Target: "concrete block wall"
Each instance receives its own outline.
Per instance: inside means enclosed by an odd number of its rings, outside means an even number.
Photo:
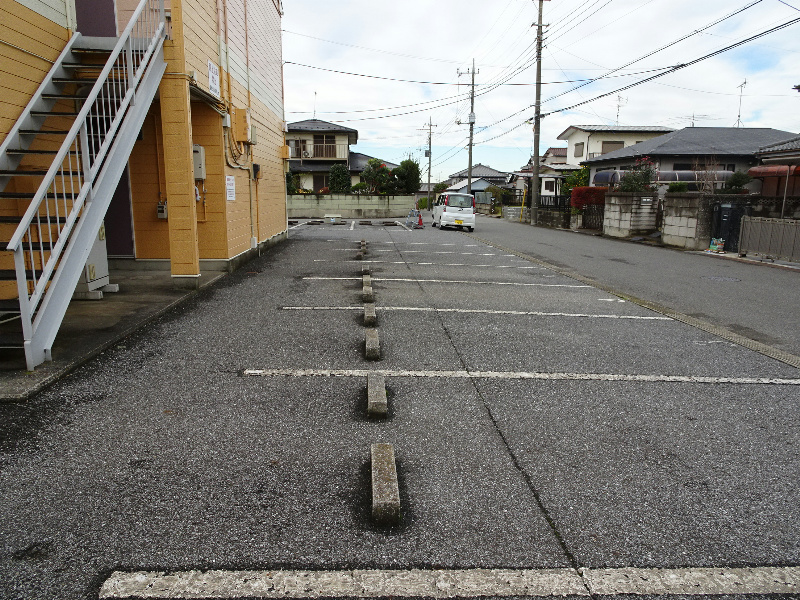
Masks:
[[[713,208],[712,196],[697,194],[668,194],[664,197],[662,239],[663,243],[674,246],[691,250],[707,249],[710,243]]]
[[[522,208],[518,206],[503,206],[503,218],[510,221],[516,222],[520,222],[520,210],[522,210],[522,218],[521,222],[530,223],[530,211],[528,207]]]
[[[376,196],[348,194],[334,194],[328,195],[303,194],[287,196],[288,218],[322,218],[326,214],[337,214],[346,219],[362,218],[364,219],[405,218],[414,207],[414,196]]]
[[[656,228],[656,216],[658,197],[656,193],[650,194],[618,192],[606,194],[603,229],[603,234],[612,237],[624,238],[632,235],[652,233]]]

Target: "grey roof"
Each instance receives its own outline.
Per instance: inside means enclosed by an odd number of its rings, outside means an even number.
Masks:
[[[715,156],[719,157],[730,156],[752,156],[766,145],[786,140],[793,133],[769,128],[700,127],[688,127],[590,159],[581,163],[591,165],[620,160],[633,159],[645,156]]]
[[[369,160],[376,157],[369,156],[365,154],[354,152],[350,152],[349,166],[351,172],[362,172],[366,167]],[[399,165],[386,161],[382,160],[382,163],[386,165],[390,170],[398,167]]]
[[[666,133],[675,131],[671,128],[660,126],[620,126],[616,125],[612,126],[602,125],[571,125],[556,138],[559,139],[566,139],[564,136],[572,129],[589,132],[623,132],[634,133],[638,132],[651,133]]]
[[[796,151],[800,150],[800,136],[799,136],[777,143],[765,146],[759,149],[759,153],[762,153]]]
[[[498,171],[488,166],[479,163],[472,166],[472,175],[473,179],[481,177],[493,177],[498,178],[506,176],[506,173]],[[468,174],[468,169],[464,169],[464,170],[450,175],[449,178],[466,178]]]
[[[301,133],[301,132],[316,133],[347,133],[351,144],[356,144],[358,139],[358,130],[317,119],[310,119],[287,124],[288,132]]]

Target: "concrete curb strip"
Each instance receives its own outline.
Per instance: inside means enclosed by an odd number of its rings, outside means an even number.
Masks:
[[[393,445],[384,443],[371,444],[371,474],[372,496],[372,519],[379,523],[386,524],[397,523],[400,519],[400,506],[399,489]]]
[[[105,581],[99,593],[99,598],[271,598],[441,598],[587,596],[611,596],[621,594],[636,596],[679,594],[693,595],[796,594],[800,589],[800,567],[708,568],[623,568],[604,569],[505,569],[298,571],[271,570],[257,571],[196,570],[170,573],[153,571],[115,572]]]
[[[385,384],[385,379],[382,375],[376,374],[369,374],[367,378],[367,391],[368,401],[367,414],[371,417],[385,417],[388,412],[388,402]]]
[[[374,303],[375,299],[373,289],[371,285],[370,286],[364,285],[362,292],[362,298],[365,303]]]
[[[380,360],[380,342],[377,329],[373,328],[366,329],[365,340],[365,358],[368,360]]]
[[[374,303],[365,303],[364,306],[364,325],[371,327],[374,327],[377,323],[376,307]]]

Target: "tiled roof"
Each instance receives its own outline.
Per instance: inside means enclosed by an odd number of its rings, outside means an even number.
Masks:
[[[568,148],[566,147],[551,147],[546,150],[545,154],[549,154],[553,156],[566,157]]]
[[[645,156],[742,156],[753,155],[765,146],[787,140],[793,133],[769,128],[701,127],[688,127],[636,144],[587,160],[583,164],[596,164],[623,159],[633,159]]]
[[[796,151],[800,150],[800,136],[795,137],[775,144],[764,146],[759,149],[759,153],[775,152]]]
[[[570,130],[575,130],[589,132],[602,132],[637,133],[666,133],[675,131],[671,128],[660,126],[627,126],[589,125],[572,125],[559,135],[556,139],[567,139]]]
[[[493,177],[497,178],[506,176],[506,173],[498,171],[488,166],[479,163],[472,166],[472,176],[474,180],[477,177]],[[468,173],[468,169],[464,169],[464,170],[450,175],[450,178],[454,178],[458,177],[463,178],[467,177]]]
[[[354,152],[350,152],[350,156],[349,163],[351,172],[362,172],[366,167],[369,160],[376,157],[369,156],[361,153]],[[390,170],[399,166],[399,165],[381,160]]]
[[[350,139],[350,144],[356,144],[358,137],[358,131],[351,128],[320,120],[316,119],[311,119],[287,124],[287,128],[290,133],[300,133],[304,132],[313,133],[347,133]]]

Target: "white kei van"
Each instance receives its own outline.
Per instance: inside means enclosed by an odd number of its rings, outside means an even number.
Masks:
[[[445,192],[439,195],[433,207],[433,226],[439,226],[441,229],[447,226],[456,227],[459,229],[465,228],[470,232],[474,231],[475,223],[475,200],[473,195],[460,193]]]

